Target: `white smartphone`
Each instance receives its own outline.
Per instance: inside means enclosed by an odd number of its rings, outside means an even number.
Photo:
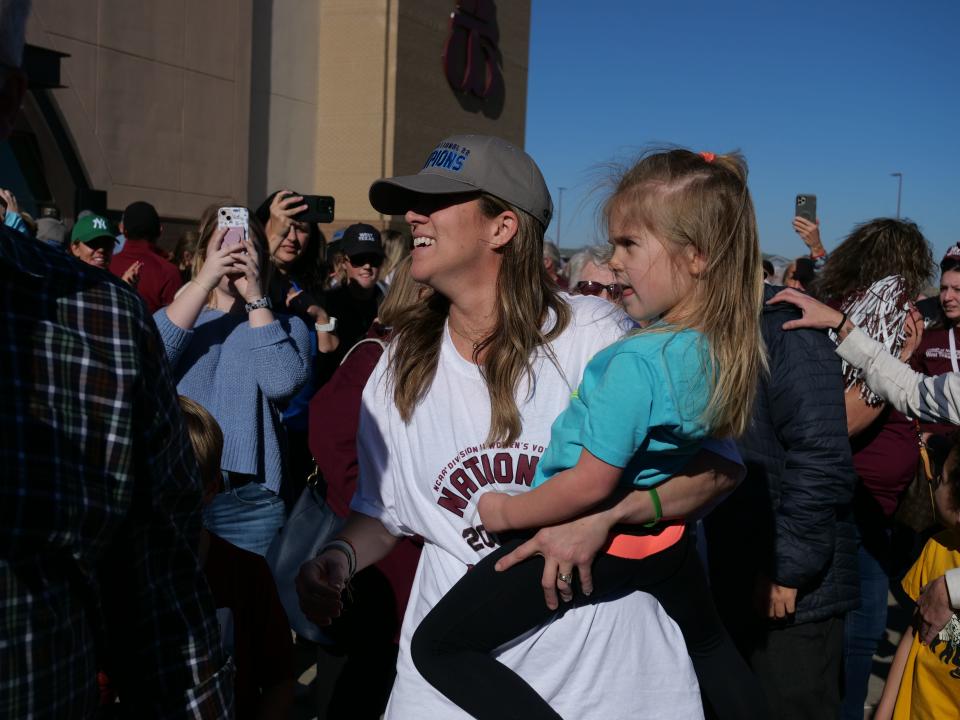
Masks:
[[[246,207],[220,207],[218,213],[218,228],[228,228],[220,247],[227,247],[235,245],[243,246],[249,231],[249,214]]]

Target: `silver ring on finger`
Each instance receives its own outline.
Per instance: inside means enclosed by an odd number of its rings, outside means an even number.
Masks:
[[[558,580],[567,584],[571,585],[573,581],[573,572],[569,573],[558,573]]]

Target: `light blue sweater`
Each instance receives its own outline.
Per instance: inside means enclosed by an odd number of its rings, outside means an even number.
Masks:
[[[254,475],[268,489],[278,493],[282,477],[282,429],[280,415],[281,407],[309,380],[311,359],[309,334],[303,322],[295,317],[281,315],[273,322],[260,328],[251,328],[244,315],[227,314],[217,310],[203,309],[192,330],[183,330],[170,321],[164,308],[153,315],[172,366],[178,392],[198,402],[212,414],[223,430],[224,444],[221,466],[224,471]]]

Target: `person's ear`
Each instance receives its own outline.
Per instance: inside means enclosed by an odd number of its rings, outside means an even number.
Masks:
[[[700,277],[707,268],[707,258],[703,253],[696,249],[694,245],[689,244],[684,247],[685,258],[688,270],[693,277]]]
[[[11,134],[18,115],[22,107],[28,84],[27,78],[23,70],[10,68],[5,70],[6,77],[0,89],[0,140],[6,140]]]
[[[498,249],[504,248],[516,235],[519,229],[519,219],[513,210],[506,210],[490,220],[493,225],[493,230],[491,234],[491,245]]]
[[[121,220],[118,225],[119,227],[120,233],[126,236],[126,233],[123,221]]]

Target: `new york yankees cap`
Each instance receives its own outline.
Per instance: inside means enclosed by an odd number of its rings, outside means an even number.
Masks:
[[[88,243],[98,238],[103,237],[110,238],[111,241],[116,242],[116,238],[114,232],[112,232],[110,223],[107,219],[97,215],[91,214],[78,219],[73,227],[70,237],[72,244],[83,243]]]
[[[422,169],[415,175],[384,178],[373,182],[369,192],[370,204],[379,212],[390,215],[401,215],[413,208],[418,197],[424,195],[464,194],[482,191],[501,199],[529,213],[545,227],[549,224],[553,210],[551,197],[539,168],[530,156],[522,150],[497,137],[480,135],[457,135],[446,138],[430,153]]]

